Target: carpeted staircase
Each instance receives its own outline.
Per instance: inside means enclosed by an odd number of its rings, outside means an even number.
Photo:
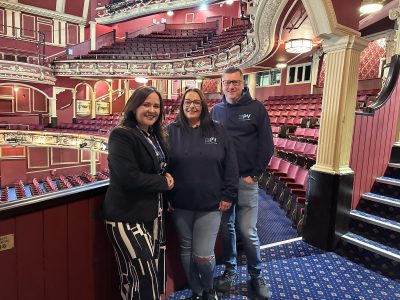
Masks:
[[[400,162],[395,163],[389,163],[384,176],[376,178],[371,192],[363,194],[357,208],[350,212],[350,231],[346,234],[342,236],[342,240],[339,248],[337,252],[356,262],[367,266],[396,280],[400,281]]]

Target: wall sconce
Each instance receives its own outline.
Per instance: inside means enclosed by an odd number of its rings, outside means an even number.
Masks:
[[[312,48],[312,40],[308,39],[294,39],[287,41],[285,44],[285,48],[286,52],[291,53],[301,54],[302,53],[309,52]]]
[[[276,64],[276,67],[280,69],[286,68],[287,66],[287,64],[285,63],[280,63]]]
[[[174,12],[170,10],[168,11],[167,12],[168,17],[169,16],[173,16],[174,14]]]
[[[379,1],[375,0],[363,0],[361,4],[360,11],[363,14],[368,14],[376,12],[382,9],[383,8],[383,4]]]

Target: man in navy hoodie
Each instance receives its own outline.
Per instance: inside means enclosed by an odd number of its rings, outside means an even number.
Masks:
[[[232,141],[236,151],[238,161],[240,178],[239,183],[238,203],[223,214],[220,230],[223,245],[222,249],[225,268],[223,275],[215,278],[215,287],[218,291],[225,292],[229,290],[237,276],[237,257],[236,242],[235,219],[247,259],[248,271],[251,277],[250,284],[253,291],[259,298],[266,299],[272,295],[265,281],[261,275],[262,267],[260,252],[260,244],[256,227],[258,211],[258,179],[265,170],[274,150],[271,126],[266,110],[260,102],[252,99],[247,87],[244,87],[243,73],[239,68],[231,67],[224,71],[222,78],[222,84],[224,96],[221,102],[213,107],[211,114],[213,119],[223,124]]]

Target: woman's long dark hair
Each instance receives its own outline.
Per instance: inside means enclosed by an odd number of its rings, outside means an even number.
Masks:
[[[186,117],[184,113],[184,102],[186,98],[187,93],[192,91],[198,94],[201,100],[201,104],[202,110],[200,116],[200,127],[202,136],[210,136],[214,134],[216,129],[213,121],[209,113],[208,108],[205,97],[203,93],[200,89],[194,88],[190,88],[185,91],[182,97],[180,105],[179,113],[176,119],[177,125],[187,132],[190,126]]]
[[[137,127],[136,112],[137,108],[142,105],[148,96],[153,92],[157,94],[159,98],[160,102],[160,114],[157,120],[152,126],[153,133],[158,137],[164,139],[164,133],[162,129],[162,124],[164,117],[164,107],[162,97],[158,90],[153,87],[144,86],[135,90],[127,102],[123,110],[123,117],[121,121],[120,120],[120,125],[133,128]]]

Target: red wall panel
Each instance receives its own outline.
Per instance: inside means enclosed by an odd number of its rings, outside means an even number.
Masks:
[[[16,218],[16,227],[15,232],[17,263],[17,272],[18,276],[17,280],[18,284],[18,295],[19,299],[25,299],[29,300],[44,299],[44,275],[43,252],[43,213],[40,211]]]
[[[27,147],[28,155],[28,168],[48,168],[49,166],[49,148],[45,147]]]
[[[1,181],[1,187],[3,187],[7,185],[12,185],[18,181],[19,180],[23,180],[25,183],[26,177],[26,163],[25,159],[14,159],[10,160],[6,159],[4,159],[0,161]]]
[[[51,148],[51,162],[53,165],[62,164],[74,164],[79,163],[79,153],[77,149],[67,149],[55,148]]]
[[[63,11],[67,14],[70,14],[76,16],[82,17],[84,5],[85,0],[76,0],[72,1],[65,1],[65,11]],[[89,1],[92,2],[94,1]],[[84,17],[86,17],[85,15]]]
[[[50,10],[56,10],[56,6],[57,0],[45,0],[47,1],[39,0],[19,0],[18,3],[23,4],[24,4],[40,8],[42,8]],[[68,2],[70,1],[65,1]]]
[[[356,115],[354,129],[352,149],[350,162],[350,166],[354,171],[355,175],[354,180],[353,196],[352,207],[355,208],[359,201],[360,195],[371,190],[376,178],[383,175],[388,163],[392,147],[395,139],[397,120],[400,108],[400,81],[398,81],[397,86],[390,99],[383,108],[376,112],[374,116],[368,116]]]
[[[67,44],[75,44],[79,43],[79,29],[78,25],[72,24],[67,24]]]
[[[44,264],[45,272],[44,276],[45,282],[45,300],[51,300],[55,299],[64,300],[70,299],[68,296],[68,287],[65,282],[68,282],[68,235],[67,237],[68,212],[66,206],[57,206],[59,207],[49,208],[43,212],[43,234],[44,240],[43,244]]]
[[[0,251],[0,256],[1,266],[2,272],[0,272],[0,282],[1,298],[9,300],[18,300],[17,290],[18,292],[17,283],[17,277],[18,279],[17,270],[17,257],[15,249],[16,244],[13,249],[6,250],[4,251]],[[15,220],[13,219],[0,220],[0,236],[12,234],[15,234]],[[15,238],[14,241],[15,244]]]
[[[36,39],[37,38],[36,31],[36,17],[32,15],[22,14],[21,15],[21,29],[22,27],[21,33],[21,37],[32,39]]]

